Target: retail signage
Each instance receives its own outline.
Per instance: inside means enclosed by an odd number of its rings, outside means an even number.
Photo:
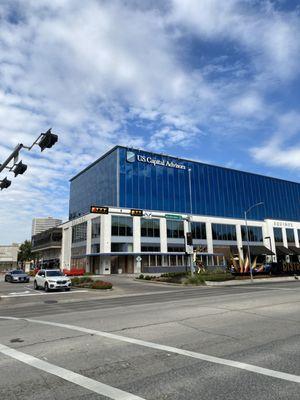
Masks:
[[[291,227],[291,228],[293,227],[293,223],[281,221],[274,221],[274,223],[273,223],[275,227]]]
[[[178,220],[182,220],[183,219],[181,215],[171,214],[165,214],[165,218],[168,219]]]
[[[143,163],[150,164],[154,166],[162,166],[166,167],[171,168],[186,170],[186,166],[177,162],[178,161],[173,161],[162,158],[155,158],[151,156],[142,155],[140,154],[136,154],[132,151],[127,151],[126,158],[127,162],[132,163],[136,161]]]
[[[90,211],[90,213],[103,214],[108,214],[109,210],[109,208],[108,207],[96,206],[91,206]]]

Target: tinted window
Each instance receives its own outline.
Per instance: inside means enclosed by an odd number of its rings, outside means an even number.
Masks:
[[[76,225],[75,224],[72,228],[72,243],[76,243],[84,241],[86,241],[87,235],[87,222],[83,222],[83,223]]]
[[[253,242],[254,241],[259,242],[263,241],[263,239],[262,228],[260,227],[248,226],[248,231],[249,241]],[[246,226],[242,226],[241,229],[242,236],[242,240],[245,241],[247,240],[246,230]]]
[[[112,236],[132,236],[133,234],[133,222],[132,217],[118,216],[113,215],[112,217],[112,221],[111,232]]]
[[[191,230],[193,238],[194,239],[206,239],[206,227],[205,223],[201,222],[192,222],[191,225]]]
[[[292,229],[286,229],[287,242],[291,244],[295,244],[294,230]]]
[[[179,221],[167,220],[167,237],[170,238],[184,238],[184,228],[183,221]]]
[[[160,235],[160,223],[159,219],[149,219],[141,218],[141,236],[148,237],[159,237]]]
[[[281,242],[279,243],[283,242],[283,236],[282,229],[280,228],[275,228],[273,229],[275,242]]]
[[[228,240],[235,241],[236,239],[236,227],[235,225],[221,224],[212,224],[212,235],[214,240],[223,240],[227,241]]]

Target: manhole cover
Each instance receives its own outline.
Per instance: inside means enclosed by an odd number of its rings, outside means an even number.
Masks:
[[[58,301],[54,300],[47,300],[43,302],[46,304],[51,304],[58,303]]]
[[[15,339],[11,339],[10,342],[13,343],[20,343],[25,341],[20,338],[13,338]]]

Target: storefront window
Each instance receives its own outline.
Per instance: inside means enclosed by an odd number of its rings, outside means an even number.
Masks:
[[[133,222],[132,217],[118,216],[113,215],[112,218],[112,227],[111,232],[112,236],[132,236],[133,234]]]

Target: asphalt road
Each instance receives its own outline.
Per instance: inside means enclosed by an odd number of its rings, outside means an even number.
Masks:
[[[134,282],[130,279],[114,278],[115,289],[108,292],[78,292],[30,295],[29,288],[13,285],[8,287],[0,282],[0,304],[0,351],[0,400],[31,399],[116,399],[120,400],[161,399],[224,399],[228,400],[253,399],[300,399],[300,350],[299,346],[300,330],[300,282],[257,284],[251,286],[214,288],[205,287],[190,288]]]

